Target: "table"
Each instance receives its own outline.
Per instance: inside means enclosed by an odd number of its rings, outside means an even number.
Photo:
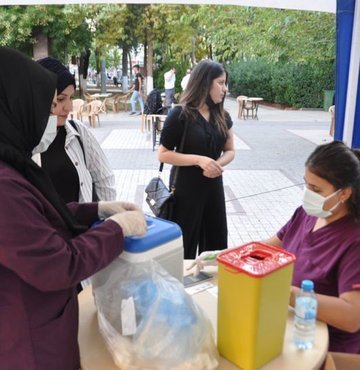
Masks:
[[[86,287],[79,295],[79,340],[81,363],[81,370],[120,370],[113,362],[111,355],[107,350],[104,342],[99,332],[97,319],[91,287]],[[311,370],[319,369],[326,357],[328,345],[328,333],[326,324],[318,321],[316,331],[315,347],[311,350],[303,351],[297,350],[292,342],[293,324],[293,314],[290,309],[287,324],[284,342],[283,353],[279,356],[258,370]],[[195,300],[206,312],[214,326],[216,339],[217,317],[217,298],[206,290],[193,296]],[[239,368],[222,357],[217,370],[235,370]],[[209,266],[206,271],[214,274],[213,283],[217,285],[217,268]],[[191,261],[185,261],[184,266],[188,266]]]
[[[257,114],[260,100],[261,101],[263,101],[263,98],[259,97],[249,97],[244,101],[244,105],[243,110],[244,118],[245,120],[245,109],[247,112],[247,119],[249,116],[249,112],[251,109],[251,113],[252,119],[258,119],[258,114]]]

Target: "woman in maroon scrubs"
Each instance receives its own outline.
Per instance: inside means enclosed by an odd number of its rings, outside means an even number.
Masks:
[[[80,363],[77,339],[78,325],[78,307],[76,285],[108,264],[122,252],[125,235],[142,235],[147,230],[143,213],[134,206],[122,202],[72,203],[67,207],[57,194],[51,181],[45,172],[31,160],[32,153],[44,151],[56,135],[56,121],[49,117],[50,112],[56,115],[56,76],[17,51],[8,48],[0,47],[1,66],[0,71],[0,368],[4,370],[79,370]],[[88,229],[100,216],[107,219],[100,226]]]
[[[339,352],[360,353],[360,193],[360,155],[358,150],[352,150],[342,142],[336,141],[331,143],[318,146],[309,157],[305,164],[303,205],[297,209],[285,226],[281,228],[277,235],[266,241],[270,244],[280,246],[296,255],[296,259],[293,277],[290,305],[294,305],[295,296],[303,279],[313,279],[318,300],[318,319],[328,323],[330,341],[329,350]]]

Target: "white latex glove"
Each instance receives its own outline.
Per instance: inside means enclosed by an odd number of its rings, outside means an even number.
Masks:
[[[106,220],[112,220],[116,222],[122,229],[124,236],[143,236],[147,230],[147,226],[144,213],[140,210],[135,210],[131,211],[127,211],[120,213],[114,214]]]
[[[140,210],[140,208],[136,205],[132,203],[119,201],[99,201],[98,204],[98,215],[100,219],[105,219],[113,215],[127,211],[131,211]]]
[[[215,251],[205,251],[200,254],[191,265],[191,266],[186,269],[189,270],[196,266],[196,268],[193,274],[196,276],[206,266],[210,266],[211,265],[216,266],[218,263],[216,257],[224,250],[219,250]]]

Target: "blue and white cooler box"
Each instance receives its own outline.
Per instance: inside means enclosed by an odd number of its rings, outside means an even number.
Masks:
[[[121,253],[120,258],[131,263],[142,262],[152,259],[156,260],[164,269],[181,282],[183,281],[183,246],[182,233],[180,227],[175,223],[159,218],[146,216],[147,228],[147,233],[142,237],[126,237],[125,240],[124,251]]]

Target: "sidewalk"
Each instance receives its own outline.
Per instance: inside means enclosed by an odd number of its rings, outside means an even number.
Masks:
[[[305,160],[316,146],[333,140],[328,134],[330,123],[330,116],[328,112],[307,110],[302,111],[280,110],[260,105],[258,112],[259,120],[238,120],[237,115],[237,102],[231,98],[227,98],[225,105],[233,120],[234,126],[236,156],[233,162],[226,167],[223,175],[226,195],[229,236],[229,247],[240,245],[253,240],[260,240],[275,234],[282,225],[289,219],[296,207],[300,205],[302,192],[301,186]],[[140,131],[141,116],[129,116],[128,112],[118,112],[100,116],[101,127],[91,129],[106,154],[115,173],[118,199],[131,201],[143,205],[144,212],[151,213],[145,201],[145,187],[152,177],[156,176],[159,164],[156,150],[152,152],[152,138],[150,133]],[[164,180],[168,180],[170,166],[164,170]]]

